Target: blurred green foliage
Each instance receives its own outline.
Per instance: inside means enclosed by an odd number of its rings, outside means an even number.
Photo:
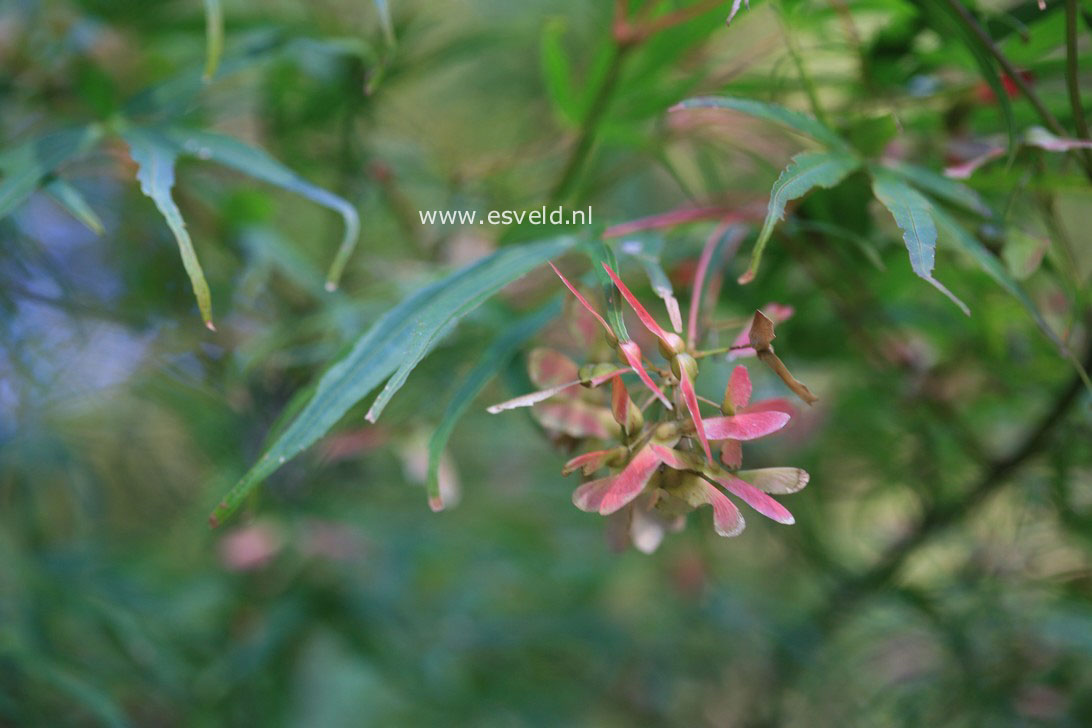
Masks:
[[[206,3],[183,1],[15,0],[0,7],[0,723],[5,725],[1081,725],[1092,723],[1092,417],[1088,395],[1046,328],[1089,366],[1092,188],[1082,150],[1059,154],[1021,141],[1033,126],[1077,139],[1092,94],[1092,3],[757,0],[727,27],[728,2],[224,2],[224,54],[207,82]],[[687,97],[714,95],[780,105],[821,118],[860,154],[936,172],[997,146],[1006,151],[965,181],[996,216],[949,210],[974,245],[946,236],[941,217],[935,274],[973,311],[969,318],[915,275],[893,218],[874,199],[866,170],[810,192],[775,229],[755,282],[737,286],[745,255],[729,261],[714,317],[726,346],[758,306],[792,304],[797,315],[778,327],[778,352],[822,400],[787,434],[754,446],[753,465],[792,463],[811,472],[811,485],[786,501],[797,517],[791,528],[753,518],[739,538],[716,537],[699,510],[655,555],[610,554],[599,520],[575,510],[555,451],[528,417],[485,415],[484,405],[527,391],[522,357],[517,356],[459,420],[440,471],[459,478],[463,502],[439,515],[426,508],[428,443],[462,384],[510,326],[550,303],[560,291],[538,270],[472,312],[412,372],[377,424],[366,425],[367,400],[354,405],[322,442],[280,468],[238,518],[211,532],[205,516],[283,431],[314,390],[316,378],[397,303],[494,250],[575,233],[590,239],[604,227],[684,208],[714,209],[712,218],[662,230],[656,241],[676,295],[685,300],[693,263],[720,218],[745,212],[755,241],[777,175],[808,140],[786,128],[739,112],[666,110]],[[269,154],[298,178],[347,201],[363,224],[340,288],[324,288],[343,218],[290,192],[195,158],[179,157],[173,194],[209,283],[218,333],[206,331],[164,220],[137,186],[135,166],[119,133],[168,127],[221,133]],[[593,205],[597,227],[590,231],[422,226],[417,210],[538,208],[542,204]],[[1021,72],[1056,129],[1017,87],[994,50]],[[649,302],[644,264],[622,255],[619,263]],[[730,367],[722,361],[702,393],[718,402]],[[770,373],[753,367],[757,394],[783,393]]]

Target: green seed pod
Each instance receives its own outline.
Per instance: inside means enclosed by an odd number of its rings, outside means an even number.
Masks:
[[[666,442],[676,440],[680,435],[680,429],[678,424],[674,422],[666,422],[659,425],[656,429],[653,435],[653,440],[659,442]]]
[[[670,359],[674,356],[685,351],[686,347],[685,341],[679,336],[673,333],[667,333],[666,336],[667,341],[659,340],[659,349],[661,353],[665,358]]]
[[[696,378],[699,370],[697,362],[694,357],[687,353],[683,352],[675,355],[671,360],[671,367],[674,374],[681,379],[684,369],[692,382]]]
[[[626,432],[631,434],[640,432],[644,424],[644,417],[639,407],[630,399],[626,417],[625,428]]]

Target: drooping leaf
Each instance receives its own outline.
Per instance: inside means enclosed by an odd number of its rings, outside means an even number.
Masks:
[[[561,305],[559,298],[537,312],[519,320],[503,332],[482,355],[477,365],[468,375],[452,398],[429,442],[428,492],[429,501],[435,511],[443,508],[438,477],[441,457],[455,426],[475,398],[524,344],[534,336],[550,321],[560,315]]]
[[[4,218],[17,208],[31,196],[45,177],[53,172],[66,162],[88,150],[102,135],[97,125],[55,132],[24,143],[0,154],[0,169],[4,176],[0,186],[0,219]]]
[[[177,156],[177,149],[158,134],[134,128],[125,131],[123,137],[129,146],[132,159],[138,166],[137,178],[143,193],[151,199],[166,221],[177,242],[186,272],[190,279],[199,309],[206,326],[213,330],[210,292],[191,240],[180,212],[171,194],[175,179],[175,163]]]
[[[214,527],[228,517],[258,485],[284,463],[318,440],[351,408],[388,377],[395,375],[371,410],[373,420],[442,333],[499,290],[532,269],[571,248],[575,242],[572,238],[560,238],[532,244],[501,249],[478,262],[424,288],[400,303],[381,317],[357,341],[348,355],[329,368],[320,379],[313,397],[261,458],[224,498],[209,518]]]
[[[580,105],[573,83],[573,74],[570,62],[563,45],[562,40],[566,27],[562,19],[555,18],[546,23],[543,29],[541,44],[541,62],[544,81],[548,96],[560,118],[567,124],[576,125],[580,120]]]
[[[215,74],[219,65],[223,50],[224,40],[224,22],[222,6],[220,0],[204,0],[206,23],[206,61],[204,75],[206,81],[211,80]]]
[[[76,219],[97,235],[101,235],[104,231],[104,226],[101,220],[80,192],[68,182],[58,178],[47,183],[44,189],[52,198]]]
[[[884,165],[912,185],[942,200],[987,218],[993,216],[993,212],[979,194],[967,186],[920,166],[903,162],[892,162]]]
[[[968,307],[932,276],[935,259],[937,229],[934,220],[934,207],[925,196],[891,173],[884,170],[873,170],[873,191],[878,200],[888,209],[903,234],[913,271],[948,297],[966,314],[970,314]]]
[[[345,199],[307,181],[262,150],[229,136],[205,131],[175,128],[164,130],[163,136],[176,146],[180,152],[211,160],[278,187],[299,195],[340,214],[344,222],[345,232],[327,278],[327,290],[334,290],[357,243],[360,229],[360,220],[355,208]]]
[[[751,99],[726,97],[700,97],[684,100],[671,109],[673,111],[696,108],[715,108],[731,110],[787,126],[822,143],[830,149],[845,152],[850,152],[849,145],[836,133],[824,124],[813,117],[781,106]]]
[[[748,270],[740,279],[741,284],[753,280],[765,248],[778,221],[783,219],[787,203],[804,195],[815,187],[830,188],[838,184],[848,175],[860,166],[860,161],[855,157],[844,153],[806,152],[795,156],[773,185],[765,221],[756,242]]]

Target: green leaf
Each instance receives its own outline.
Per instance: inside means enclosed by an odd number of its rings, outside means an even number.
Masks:
[[[934,220],[934,208],[927,198],[893,174],[884,170],[873,170],[873,191],[877,198],[891,213],[903,234],[913,271],[948,297],[969,316],[969,308],[937,280],[933,276],[937,235],[937,229]]]
[[[580,106],[572,81],[574,75],[562,42],[565,29],[565,22],[560,18],[555,18],[546,23],[543,29],[541,45],[541,60],[543,77],[548,95],[558,114],[565,123],[576,126],[580,120]]]
[[[965,185],[926,168],[903,162],[891,162],[884,164],[887,168],[914,186],[944,201],[988,218],[993,216],[993,212],[979,194]]]
[[[621,297],[609,276],[603,268],[603,262],[617,272],[619,267],[613,250],[610,245],[599,239],[586,246],[586,251],[591,259],[594,274],[601,286],[607,305],[607,313],[606,320],[619,340],[624,342],[629,340],[628,331],[625,324]]]
[[[67,161],[85,152],[101,137],[101,131],[96,125],[61,131],[43,136],[15,147],[0,155],[0,169],[5,175],[0,187],[0,220],[10,214],[31,196],[45,177],[52,173]]]
[[[777,222],[783,219],[787,203],[802,196],[816,187],[832,188],[861,165],[856,157],[844,153],[806,152],[795,156],[773,185],[766,218],[756,243],[749,267],[740,279],[740,283],[746,283],[753,279],[759,266],[764,249],[770,238]]]
[[[736,111],[787,126],[822,143],[831,149],[846,152],[850,151],[849,145],[835,132],[812,116],[791,110],[781,106],[754,100],[734,97],[699,97],[686,100],[675,106],[672,110],[696,108],[718,108]]]
[[[313,397],[261,458],[224,498],[210,517],[210,524],[217,525],[230,515],[259,484],[283,464],[319,439],[344,416],[346,412],[386,379],[391,378],[369,413],[369,419],[373,422],[394,393],[401,387],[409,373],[443,334],[467,314],[505,286],[534,268],[570,249],[576,241],[567,237],[526,245],[503,248],[472,265],[424,288],[400,303],[381,317],[356,342],[350,352],[322,375]]]
[[[211,132],[173,128],[162,132],[181,152],[214,161],[237,170],[255,178],[290,191],[339,213],[344,221],[345,231],[342,241],[328,274],[326,286],[328,290],[335,290],[344,268],[356,245],[360,229],[360,220],[355,208],[346,200],[307,181],[262,150],[248,145],[235,138]]]
[[[482,355],[478,364],[469,374],[455,393],[429,443],[428,494],[430,504],[434,510],[441,510],[443,505],[439,488],[439,469],[441,457],[455,426],[472,402],[481,392],[492,378],[512,359],[517,352],[549,322],[561,313],[561,300],[557,299],[537,312],[520,319],[505,330]]]
[[[97,235],[101,235],[104,231],[104,224],[79,191],[69,183],[61,179],[54,179],[47,183],[44,189],[52,198],[76,219]]]
[[[222,6],[220,0],[204,0],[206,23],[206,61],[204,73],[204,78],[207,82],[214,76],[219,65],[223,50],[224,40],[224,23]]]
[[[377,10],[385,38],[392,46],[395,42],[395,38],[392,18],[389,5],[388,0],[373,0]]]
[[[212,320],[211,299],[209,288],[179,210],[171,194],[175,179],[174,167],[177,156],[177,149],[158,134],[135,128],[124,131],[123,137],[130,147],[130,154],[138,166],[137,176],[142,192],[152,200],[165,219],[177,242],[185,269],[189,277],[205,325],[211,330],[215,330]]]

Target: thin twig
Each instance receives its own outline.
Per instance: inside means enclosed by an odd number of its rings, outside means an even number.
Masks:
[[[1080,96],[1079,81],[1079,63],[1077,43],[1077,0],[1066,0],[1066,77],[1067,87],[1077,138],[1089,140],[1089,128],[1084,112]],[[1092,165],[1092,153],[1088,150],[1081,150],[1086,166]]]

